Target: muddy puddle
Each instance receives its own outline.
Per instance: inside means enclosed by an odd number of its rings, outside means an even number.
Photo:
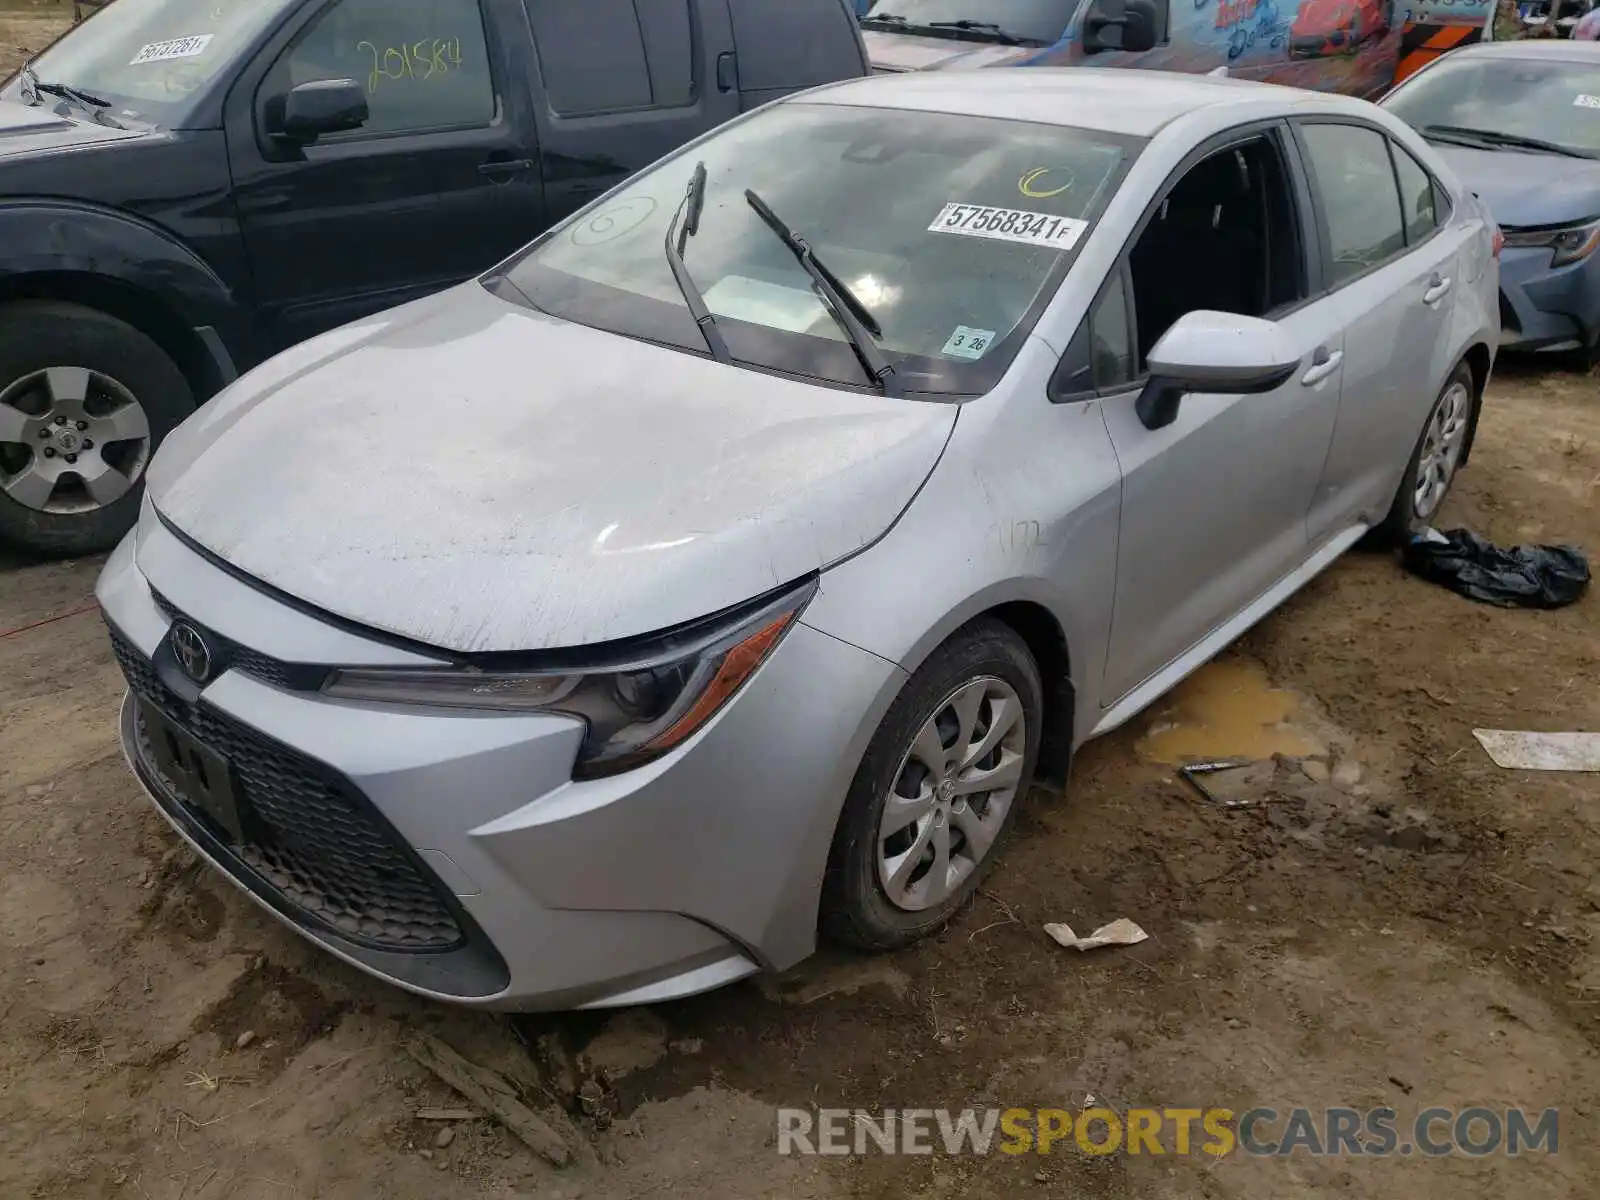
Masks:
[[[1276,686],[1261,664],[1241,657],[1207,663],[1176,689],[1154,710],[1148,729],[1135,745],[1139,756],[1151,762],[1174,765],[1199,759],[1230,758],[1261,760],[1277,755],[1302,757],[1326,755],[1329,746],[1306,726],[1300,698],[1293,692]]]

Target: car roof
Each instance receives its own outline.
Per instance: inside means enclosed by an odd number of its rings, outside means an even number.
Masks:
[[[1312,109],[1328,112],[1372,112],[1369,104],[1346,97],[1238,79],[1151,70],[1031,67],[998,67],[960,71],[926,71],[878,75],[837,84],[796,98],[808,102],[917,110],[1028,121],[1149,138],[1172,121],[1204,109]]]
[[[1443,57],[1442,62],[1465,57],[1493,57],[1532,60],[1548,60],[1574,62],[1600,63],[1600,42],[1550,38],[1478,43],[1462,47]]]

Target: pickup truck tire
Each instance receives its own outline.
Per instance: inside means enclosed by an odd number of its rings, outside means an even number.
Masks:
[[[121,320],[82,305],[50,301],[25,301],[0,307],[0,543],[11,549],[48,557],[74,557],[110,549],[135,524],[139,510],[146,466],[162,439],[194,409],[192,392],[180,369],[153,340]]]

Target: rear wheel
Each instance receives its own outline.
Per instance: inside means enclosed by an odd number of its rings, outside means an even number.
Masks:
[[[111,548],[137,519],[146,466],[159,443],[193,408],[192,393],[180,370],[153,340],[118,319],[75,304],[25,301],[0,309],[0,542],[12,549],[49,556],[77,556]]]
[[[1431,409],[1388,514],[1376,531],[1383,543],[1400,544],[1432,521],[1442,506],[1460,466],[1471,431],[1477,402],[1476,383],[1470,366],[1463,362],[1456,367]]]
[[[999,621],[981,620],[967,627],[939,648],[908,682],[883,720],[853,780],[836,835],[824,884],[821,929],[836,940],[861,949],[882,950],[909,944],[941,927],[975,891],[991,864],[1033,777],[1042,728],[1043,692],[1039,671],[1024,641]]]

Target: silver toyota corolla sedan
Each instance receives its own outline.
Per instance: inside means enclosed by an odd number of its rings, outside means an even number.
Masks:
[[[352,964],[422,995],[491,1008],[605,1007],[681,996],[804,959],[822,932],[858,948],[894,948],[938,928],[977,888],[1032,780],[1063,780],[1074,747],[1136,714],[1368,533],[1399,537],[1434,514],[1467,454],[1498,337],[1496,230],[1425,141],[1364,102],[1239,82],[1129,71],[1035,70],[870,78],[804,93],[727,124],[594,202],[483,278],[329,334],[267,362],[206,405],[160,448],[139,525],[106,565],[98,593],[129,688],[120,727],[129,762],[163,814],[200,854],[288,925]]]

